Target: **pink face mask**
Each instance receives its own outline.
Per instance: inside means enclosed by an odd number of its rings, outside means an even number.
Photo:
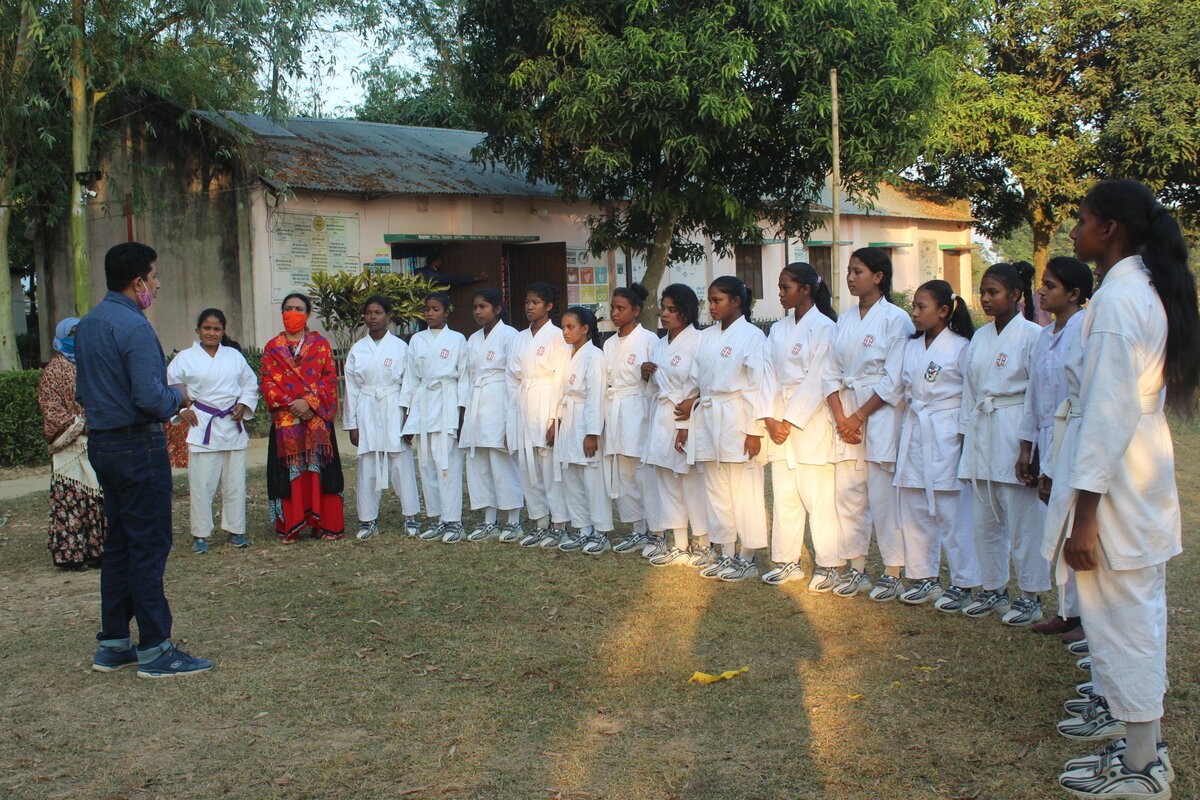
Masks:
[[[144,310],[149,308],[153,303],[155,299],[154,294],[149,291],[148,284],[143,279],[143,283],[146,287],[147,291],[143,292],[135,290],[138,304]]]

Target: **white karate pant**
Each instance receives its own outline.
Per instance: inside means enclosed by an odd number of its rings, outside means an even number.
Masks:
[[[702,464],[708,501],[711,544],[728,545],[740,540],[743,547],[757,549],[767,547],[768,535],[765,505],[765,480],[763,464],[751,461],[729,463],[706,462]]]
[[[1092,677],[1097,693],[1106,698],[1113,717],[1126,722],[1153,722],[1163,715],[1163,697],[1167,688],[1166,655],[1167,632],[1166,563],[1133,570],[1109,570],[1104,556],[1100,553],[1098,569],[1075,572],[1082,620],[1087,636],[1092,662]]]
[[[446,469],[439,469],[435,461],[434,455],[442,443],[440,439],[448,434],[438,432],[428,434],[428,448],[418,447],[418,460],[427,516],[445,523],[456,523],[461,521],[463,501],[463,452],[452,438],[447,444]],[[413,443],[417,444],[418,438],[414,436]]]
[[[1004,588],[1009,582],[1009,557],[1014,562],[1019,590],[1026,592],[1045,592],[1051,588],[1049,562],[1041,554],[1045,509],[1045,505],[1039,500],[1036,489],[1016,484],[991,481],[976,481],[973,486],[968,486],[974,497],[974,538],[982,579],[982,589],[993,590]]]
[[[648,520],[651,530],[665,530],[686,531],[690,522],[693,536],[709,536],[708,503],[704,476],[698,467],[693,467],[686,473],[681,474],[665,467],[654,467],[656,499],[655,505],[657,519]]]
[[[401,505],[402,514],[406,517],[416,516],[420,511],[420,506],[415,469],[411,449],[401,452],[384,453],[379,451],[362,453],[357,456],[356,504],[359,522],[369,522],[377,519],[383,490],[383,479],[385,476]]]
[[[839,558],[845,560],[866,556],[869,548],[871,526],[874,525],[877,544],[885,566],[904,566],[904,551],[897,515],[893,470],[874,462],[841,461],[835,464],[836,507],[840,530]]]
[[[191,536],[201,538],[210,538],[213,529],[212,504],[219,485],[222,495],[221,528],[230,534],[246,534],[246,449],[217,451],[190,451],[188,467],[190,502]]]
[[[840,567],[845,561],[839,557],[839,528],[835,499],[835,467],[831,464],[818,465],[798,464],[790,469],[785,461],[773,461],[771,465],[773,493],[773,520],[771,538],[771,559],[777,563],[798,562],[802,556],[804,548],[804,534],[806,518],[811,531],[815,564],[820,567]]]
[[[963,483],[963,488],[956,493],[957,514],[954,526],[949,531],[942,543],[946,554],[952,585],[962,588],[975,588],[982,584],[982,576],[975,546],[974,529],[974,497],[969,483]]]
[[[477,447],[472,454],[471,449],[465,449],[466,476],[471,508],[475,510],[490,508],[507,511],[522,508],[524,500],[516,457],[504,449]]]
[[[925,490],[914,488],[899,488],[899,517],[904,548],[905,575],[910,579],[938,578],[940,573],[941,551],[945,549],[950,569],[951,581],[954,586],[972,588],[980,584],[978,561],[975,556],[973,533],[969,527],[963,527],[958,518],[963,494],[961,490],[934,491],[934,511],[930,510]]]
[[[586,464],[567,464],[562,466],[562,492],[565,500],[570,523],[575,529],[581,529],[591,526],[598,532],[609,532],[613,530],[612,504],[608,492],[604,472],[607,465],[602,460]]]
[[[1068,579],[1066,585],[1059,588],[1059,608],[1058,615],[1064,618],[1080,616],[1080,607],[1077,584],[1074,570],[1068,567]]]
[[[612,489],[616,496],[617,516],[622,523],[630,524],[643,520],[649,521],[651,514],[647,508],[646,488],[648,483],[647,474],[652,468],[642,464],[637,458],[622,455],[604,456],[604,468],[610,470]]]
[[[528,517],[532,522],[548,517],[554,525],[568,522],[568,516],[563,498],[562,483],[554,480],[553,451],[549,448],[533,448],[533,464],[525,464],[526,457],[523,451],[519,453],[519,475]]]

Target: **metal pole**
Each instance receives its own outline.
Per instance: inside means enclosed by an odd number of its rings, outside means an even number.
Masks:
[[[832,106],[832,203],[831,232],[832,238],[830,255],[831,259],[831,289],[835,305],[840,311],[842,288],[840,257],[840,153],[838,72],[836,68],[830,71]]]

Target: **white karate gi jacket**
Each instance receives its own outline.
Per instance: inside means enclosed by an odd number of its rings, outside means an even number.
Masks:
[[[563,366],[562,397],[559,404],[558,421],[554,446],[554,460],[557,465],[586,464],[599,461],[603,453],[603,441],[597,441],[598,449],[592,457],[585,456],[583,447],[585,435],[603,436],[605,428],[606,396],[607,388],[604,353],[589,341],[570,356]]]
[[[467,372],[469,383],[469,393],[459,445],[464,448],[484,447],[489,448],[505,448],[505,438],[510,399],[507,377],[507,369],[511,353],[519,334],[516,330],[498,320],[486,337],[482,328],[471,335],[467,343]]]
[[[825,401],[827,381],[833,355],[833,344],[837,331],[836,323],[814,306],[797,321],[792,311],[773,324],[768,335],[768,352],[775,378],[776,389],[772,418],[789,422],[792,427],[784,444],[777,445],[767,437],[763,442],[770,461],[783,461],[791,468],[798,464],[819,465],[829,464],[834,432],[831,413]]]
[[[689,428],[689,423],[675,421],[675,406],[687,399],[694,390],[691,378],[693,360],[702,335],[698,329],[690,325],[682,329],[671,342],[666,335],[659,339],[650,360],[658,367],[648,383],[650,404],[644,456],[645,463],[684,474],[690,471],[686,455],[675,448],[676,430]]]
[[[177,354],[167,366],[168,385],[185,384],[193,400],[221,411],[243,404],[250,409],[244,419],[251,419],[259,397],[258,381],[241,352],[233,348],[218,345],[216,356],[210,356],[198,341],[189,348]],[[247,449],[249,439],[244,427],[230,416],[218,417],[192,406],[200,424],[189,428],[187,441],[191,450],[201,452]],[[210,435],[208,444],[203,444],[206,432]]]
[[[400,404],[408,410],[403,433],[421,436],[421,447],[427,446],[428,434],[442,434],[434,440],[431,451],[434,462],[441,471],[450,467],[450,440],[456,437],[459,423],[459,409],[466,406],[470,388],[467,376],[466,339],[458,332],[443,328],[439,331],[423,330],[412,336],[409,343],[408,358],[402,385]]]
[[[404,414],[401,407],[401,389],[407,363],[408,345],[388,331],[378,343],[368,335],[356,342],[350,350],[345,363],[346,396],[343,411],[343,429],[359,431],[358,453],[396,453],[408,450],[403,440]]]
[[[894,486],[925,489],[929,508],[933,514],[935,491],[956,491],[962,487],[958,477],[961,450],[958,427],[968,340],[946,327],[926,348],[924,333],[906,344],[902,380],[906,405],[897,457]]]
[[[1079,339],[1083,314],[1081,310],[1069,318],[1060,332],[1054,332],[1054,322],[1042,328],[1033,353],[1033,362],[1023,415],[1019,430],[1019,439],[1036,445],[1041,473],[1049,475],[1046,465],[1051,457],[1054,428],[1055,411],[1068,395],[1068,389],[1064,363],[1067,353]]]
[[[534,336],[528,328],[520,332],[513,344],[507,368],[507,378],[510,401],[506,427],[508,449],[514,453],[525,452],[526,464],[533,462],[533,448],[546,447],[546,433],[557,414],[561,398],[560,371],[571,350],[564,340],[561,329],[548,320]]]
[[[649,398],[647,384],[641,377],[641,364],[651,360],[659,339],[654,334],[638,324],[624,338],[614,334],[604,342],[603,351],[608,381],[605,432],[605,455],[621,455],[641,459],[644,453]]]

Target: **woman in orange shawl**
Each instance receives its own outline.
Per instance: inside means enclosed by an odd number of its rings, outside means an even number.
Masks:
[[[306,327],[312,302],[304,295],[292,293],[282,303],[284,332],[271,339],[264,348],[261,373],[262,394],[272,419],[267,462],[267,485],[270,510],[278,537],[286,543],[295,542],[305,526],[311,527],[313,536],[328,540],[340,539],[344,534],[343,477],[333,425],[337,410],[337,374],[332,349],[326,338]]]

